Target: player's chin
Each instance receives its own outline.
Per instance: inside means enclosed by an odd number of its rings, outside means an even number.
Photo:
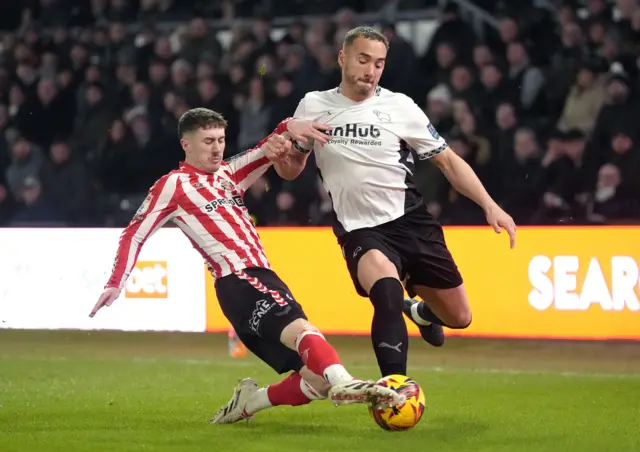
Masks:
[[[206,163],[205,168],[207,171],[208,172],[215,172],[220,168],[222,164],[222,160],[212,162],[210,161]]]
[[[374,89],[375,85],[373,84],[362,82],[358,82],[356,86],[359,94],[370,94]]]

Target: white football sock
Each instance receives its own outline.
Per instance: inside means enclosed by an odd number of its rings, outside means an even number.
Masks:
[[[341,383],[350,382],[355,378],[345,369],[343,365],[339,364],[334,364],[327,367],[323,372],[325,380],[327,380],[331,386]]]
[[[273,407],[268,397],[267,388],[259,388],[251,397],[247,403],[245,410],[248,414],[252,414],[270,407]]]

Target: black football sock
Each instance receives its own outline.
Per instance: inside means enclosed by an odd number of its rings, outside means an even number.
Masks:
[[[417,315],[422,319],[427,321],[438,325],[447,326],[441,319],[434,314],[424,301],[419,301],[417,308]]]
[[[371,289],[369,296],[374,308],[374,312],[371,330],[371,336],[374,350],[382,376],[386,376],[394,374],[406,375],[408,348],[408,334],[403,315],[403,307],[404,291],[402,285],[397,279],[388,277],[378,280]]]
[[[439,325],[444,326],[451,329],[465,329],[470,325],[460,326],[452,326],[447,324],[434,314],[424,301],[419,301],[417,308],[417,315],[424,320]]]

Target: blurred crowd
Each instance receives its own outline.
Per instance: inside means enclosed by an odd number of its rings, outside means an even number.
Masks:
[[[199,0],[40,0],[33,3],[8,1],[0,10],[0,50],[0,225],[122,226],[128,221],[157,177],[173,169],[183,157],[176,133],[177,119],[188,109],[199,105],[219,111],[229,120],[227,156],[252,147],[293,111],[306,91],[331,89],[341,82],[336,55],[346,31],[359,24],[355,13],[385,2],[306,0],[229,0],[214,2]],[[381,86],[410,95],[424,110],[451,147],[473,167],[496,200],[521,224],[618,223],[640,220],[640,151],[639,102],[640,9],[635,0],[567,2],[555,12],[533,7],[530,2],[479,1],[500,19],[498,30],[487,28],[480,38],[453,3],[442,8],[438,27],[424,55],[417,55],[411,43],[399,36],[393,24],[380,24],[391,45]],[[331,201],[320,184],[312,157],[302,177],[289,183],[269,172],[246,193],[246,202],[258,225],[328,225],[331,219]],[[445,224],[482,224],[482,211],[454,191],[429,162],[419,162],[417,177],[430,211]],[[224,47],[203,17],[220,18],[249,17],[248,25],[232,27],[229,47]],[[279,41],[270,36],[272,14],[318,14],[311,22],[292,24]],[[169,33],[159,31],[158,22],[178,20],[179,25]],[[434,2],[415,0],[407,4],[421,8]],[[133,21],[141,25],[134,34],[127,29]]]

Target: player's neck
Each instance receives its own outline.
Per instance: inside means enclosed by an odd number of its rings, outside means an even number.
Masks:
[[[204,173],[211,174],[213,174],[209,171],[205,170],[201,164],[199,162],[190,160],[191,159],[185,158],[184,163]]]

